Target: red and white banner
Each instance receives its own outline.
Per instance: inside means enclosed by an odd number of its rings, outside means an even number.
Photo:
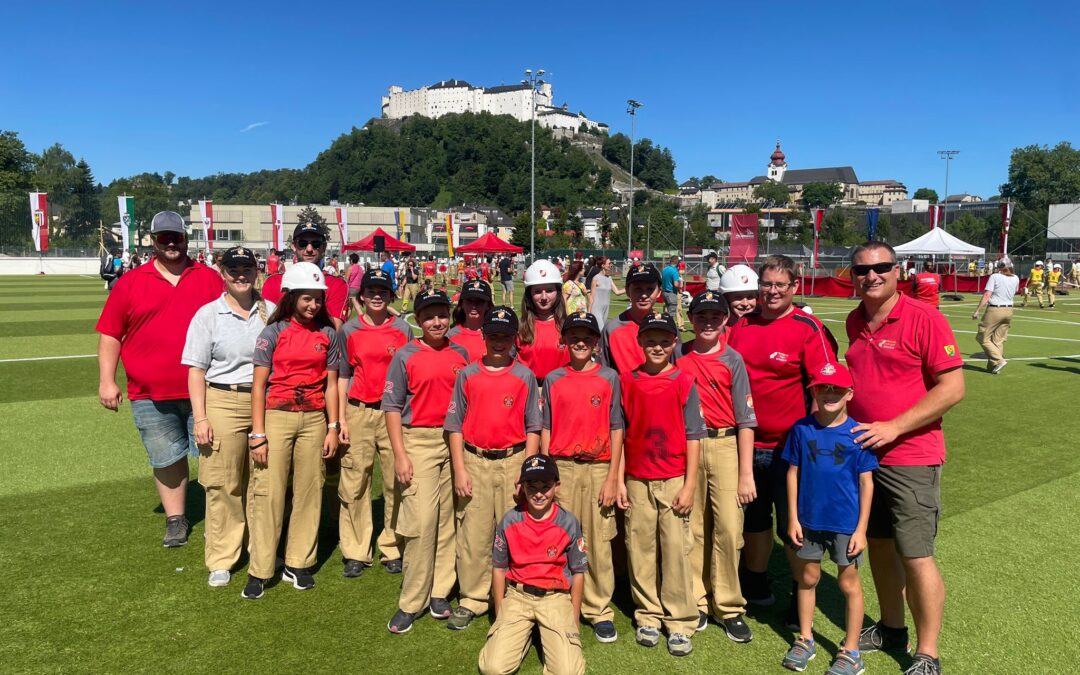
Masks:
[[[213,250],[214,233],[213,222],[213,205],[211,200],[199,200],[199,206],[208,250]]]
[[[49,242],[47,193],[41,192],[31,192],[29,196],[32,221],[32,230],[31,235],[35,250],[43,253],[48,251]]]
[[[347,211],[346,207],[335,207],[335,214],[342,246],[348,243],[347,236],[348,227],[347,216]]]
[[[284,207],[280,204],[270,204],[271,213],[272,233],[272,248],[279,251],[283,250],[285,241],[284,228]]]
[[[1002,259],[1007,256],[1008,236],[1011,223],[1013,216],[1015,203],[1007,202],[1001,204],[1002,229],[1001,230],[1001,243],[1000,247]]]
[[[730,214],[730,231],[729,250],[727,260],[728,267],[739,262],[752,267],[757,254],[758,238],[758,227],[759,223],[758,214],[753,213],[749,214]]]
[[[930,229],[935,229],[941,225],[942,215],[944,211],[944,207],[941,205],[930,205],[928,211]]]
[[[815,268],[819,267],[819,257],[818,252],[819,248],[820,232],[824,213],[824,209],[820,208],[813,208],[811,212],[814,224],[814,244],[812,266]]]

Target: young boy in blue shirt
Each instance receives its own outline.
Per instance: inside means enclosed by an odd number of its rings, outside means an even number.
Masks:
[[[816,587],[821,575],[821,561],[826,550],[838,567],[837,582],[846,599],[846,640],[827,672],[828,675],[859,675],[866,670],[857,646],[863,617],[863,599],[858,567],[866,542],[866,533],[873,491],[872,472],[879,467],[875,454],[855,443],[852,430],[858,423],[847,415],[847,404],[853,396],[853,384],[849,371],[841,364],[828,362],[811,376],[810,390],[816,404],[814,413],[796,423],[789,432],[782,456],[789,465],[787,476],[790,539],[796,551],[794,575],[798,585],[797,598],[800,633],[781,664],[790,670],[803,671],[816,655],[812,626],[816,600]]]

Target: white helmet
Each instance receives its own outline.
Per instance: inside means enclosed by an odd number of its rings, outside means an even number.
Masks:
[[[1053,268],[1054,269],[1062,269],[1062,265],[1059,263],[1054,263]]]
[[[1035,263],[1035,266],[1043,266],[1044,264],[1045,263],[1041,260],[1037,260]]]
[[[308,262],[297,262],[284,272],[281,284],[282,290],[292,291],[299,290],[328,290],[323,273],[315,264]]]
[[[749,266],[742,264],[736,264],[729,268],[720,278],[720,289],[721,293],[752,291],[757,291],[759,279],[757,274]]]
[[[537,285],[552,284],[562,285],[562,276],[557,267],[549,260],[542,259],[535,262],[528,267],[525,273],[524,284],[526,288]]]

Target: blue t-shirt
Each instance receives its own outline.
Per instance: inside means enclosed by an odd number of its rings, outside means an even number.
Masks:
[[[382,264],[381,269],[389,275],[394,291],[396,292],[398,283],[395,266],[392,260],[388,259]]]
[[[878,462],[873,451],[864,449],[853,441],[855,437],[851,430],[859,423],[850,418],[836,427],[822,427],[812,414],[797,422],[790,431],[781,458],[799,469],[798,498],[797,508],[800,522],[805,528],[849,535],[855,532],[859,517],[859,477],[861,473],[878,469]]]
[[[669,265],[663,268],[662,273],[662,288],[663,292],[672,293],[676,291],[675,285],[679,278],[679,274],[678,270],[675,266]]]

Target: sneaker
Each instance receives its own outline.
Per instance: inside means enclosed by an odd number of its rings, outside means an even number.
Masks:
[[[669,636],[667,640],[667,648],[670,654],[674,656],[684,656],[689,655],[692,651],[692,644],[690,638],[684,634],[674,633]]]
[[[806,670],[810,661],[816,657],[816,648],[813,641],[798,637],[789,649],[782,662],[783,667],[798,672]]]
[[[451,616],[452,612],[451,604],[444,598],[431,598],[429,604],[429,611],[432,617],[439,620],[443,620],[447,619]]]
[[[829,668],[826,672],[826,675],[862,675],[865,671],[865,665],[860,655],[854,655],[842,649],[837,654]]]
[[[210,572],[208,580],[208,585],[211,587],[223,587],[228,585],[231,579],[231,573],[227,570],[215,570]]]
[[[904,675],[940,675],[941,671],[941,667],[940,660],[921,653],[916,653],[912,664],[904,671]]]
[[[249,576],[246,584],[240,596],[246,599],[255,600],[263,597],[264,593],[264,588],[267,580],[252,576]]]
[[[314,588],[316,582],[308,569],[292,567],[286,565],[282,573],[282,580],[290,583],[298,590],[308,590]]]
[[[992,368],[991,373],[996,375],[1002,371],[1009,361],[1004,360]]]
[[[459,606],[453,610],[447,624],[447,628],[451,630],[463,630],[469,626],[475,617],[475,613],[470,610]]]
[[[729,639],[738,643],[747,643],[751,642],[753,636],[751,630],[741,615],[720,620],[720,623]]]
[[[699,616],[698,623],[696,627],[695,632],[699,633],[705,631],[708,626],[708,616],[706,613],[699,610]]]
[[[163,542],[163,546],[167,548],[174,548],[184,546],[188,541],[190,530],[190,526],[185,516],[176,516],[168,517],[166,521],[166,531]]]
[[[601,621],[593,624],[594,634],[598,642],[605,643],[612,643],[616,641],[618,637],[617,629],[612,621]]]
[[[635,638],[637,643],[642,646],[651,648],[658,645],[660,638],[660,629],[650,626],[640,626],[636,631]]]
[[[775,605],[776,599],[771,590],[767,574],[763,572],[756,573],[743,570],[740,573],[740,583],[743,595],[748,603],[758,606],[765,607]]]
[[[413,614],[398,609],[387,625],[389,632],[396,634],[402,634],[411,630],[415,617]]]
[[[402,562],[400,558],[384,561],[383,565],[386,571],[390,574],[398,574],[402,573]]]
[[[909,654],[911,649],[908,639],[908,631],[906,627],[899,629],[884,628],[880,622],[876,622],[861,631],[859,639],[859,652],[886,651],[901,651]]]
[[[359,560],[349,559],[345,559],[344,562],[343,576],[346,578],[357,578],[362,576],[367,566]]]

